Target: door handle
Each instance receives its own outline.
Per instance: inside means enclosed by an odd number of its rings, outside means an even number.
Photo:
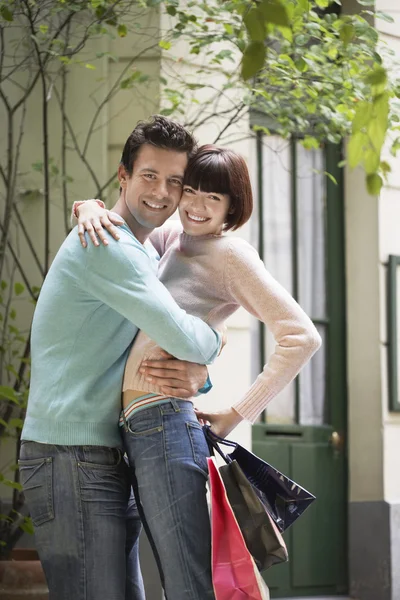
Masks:
[[[344,441],[342,436],[336,431],[333,431],[329,439],[329,442],[335,451],[339,451],[342,449]]]

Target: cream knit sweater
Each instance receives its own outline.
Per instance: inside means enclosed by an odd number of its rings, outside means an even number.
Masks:
[[[269,274],[255,249],[243,239],[226,235],[190,236],[182,232],[180,223],[172,221],[152,233],[150,238],[161,257],[158,274],[161,281],[168,289],[180,307],[192,315],[200,317],[212,326],[219,326],[241,306],[264,323],[274,336],[276,343],[275,350],[261,373],[241,400],[233,406],[245,418],[253,423],[267,405],[284,387],[290,383],[321,345],[321,339],[313,323],[287,291]],[[125,369],[123,391],[130,390],[159,393],[160,389],[138,372],[141,362],[146,359],[158,359],[160,350],[156,344],[140,331],[131,350]]]

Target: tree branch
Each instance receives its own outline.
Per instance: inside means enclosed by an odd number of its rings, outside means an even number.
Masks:
[[[28,291],[32,299],[32,300],[36,301],[37,297],[33,291],[27,276],[17,255],[10,241],[8,241],[7,244],[13,258],[16,264],[21,276]],[[3,233],[3,227],[0,223],[0,228]]]
[[[18,223],[24,235],[26,241],[29,247],[31,253],[42,277],[45,278],[45,272],[41,262],[34,247],[33,242],[26,228],[22,218],[20,214],[16,204],[14,204],[14,212],[17,218]]]

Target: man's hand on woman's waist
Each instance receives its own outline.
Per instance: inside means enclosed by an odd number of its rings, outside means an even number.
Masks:
[[[196,395],[199,390],[205,385],[208,377],[208,371],[206,366],[186,361],[176,359],[166,352],[163,352],[165,358],[153,361],[144,361],[139,369],[141,373],[145,374],[147,381],[152,381],[161,389],[162,393],[168,396],[182,398],[189,398]]]

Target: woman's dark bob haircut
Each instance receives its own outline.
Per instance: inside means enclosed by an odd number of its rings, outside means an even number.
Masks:
[[[230,195],[230,209],[223,230],[236,230],[247,222],[252,214],[253,206],[253,198],[249,174],[245,160],[234,151],[213,145],[203,145],[189,160],[184,179],[184,184],[198,190],[208,193],[212,192]]]

